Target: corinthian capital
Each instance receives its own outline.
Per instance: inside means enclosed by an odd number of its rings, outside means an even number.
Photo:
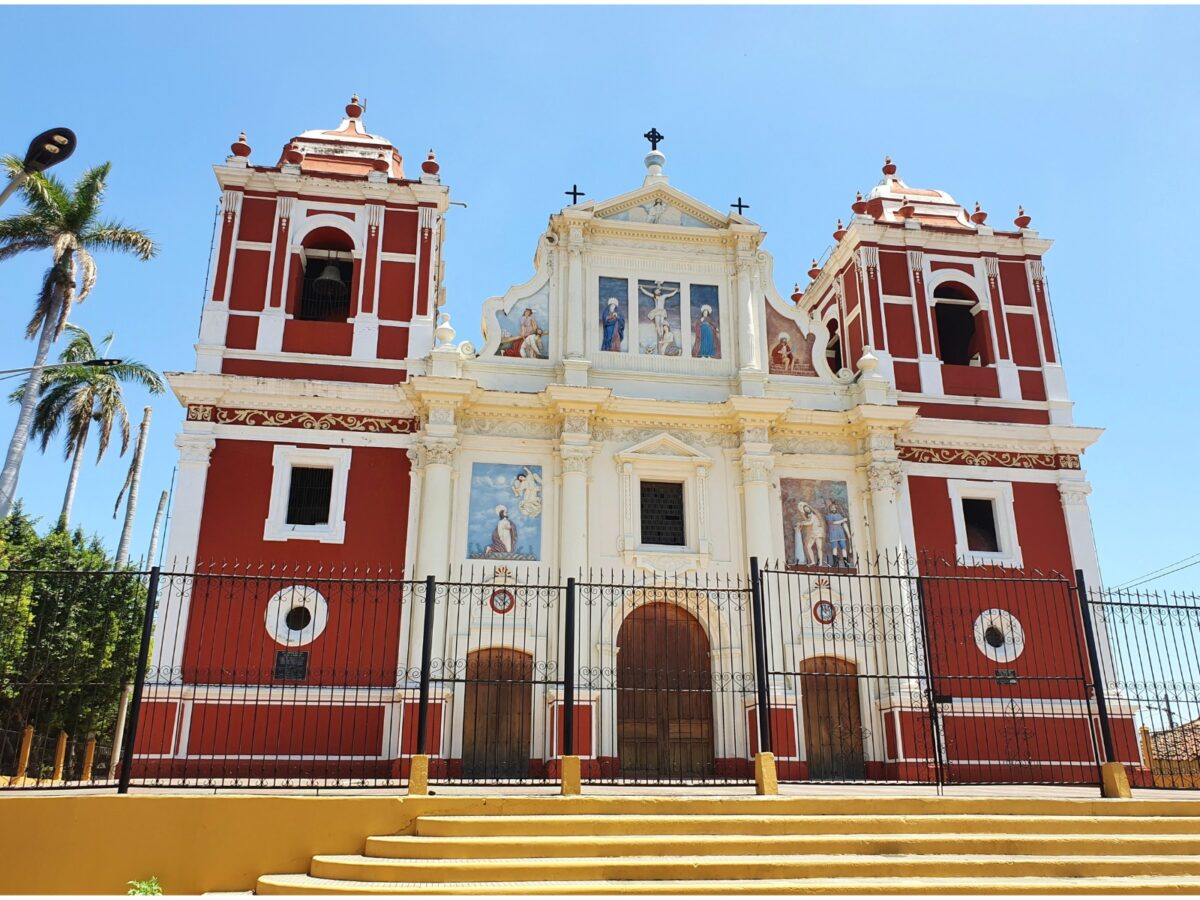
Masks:
[[[1088,495],[1093,491],[1089,482],[1069,480],[1071,481],[1061,481],[1058,485],[1061,501],[1064,507],[1086,507]]]
[[[560,447],[561,464],[563,473],[569,473],[588,474],[590,462],[594,452],[588,447],[582,447],[565,445]]]
[[[179,433],[175,439],[175,445],[179,450],[181,463],[187,463],[208,465],[216,442],[215,438],[210,435]]]
[[[757,454],[744,454],[741,461],[743,473],[743,482],[750,483],[768,481],[774,466],[773,456]]]
[[[873,493],[894,491],[898,489],[903,477],[903,467],[899,462],[882,461],[871,463],[867,468],[870,489]]]

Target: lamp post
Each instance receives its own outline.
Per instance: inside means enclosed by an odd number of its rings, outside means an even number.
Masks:
[[[48,168],[65,160],[71,156],[76,146],[76,137],[73,131],[67,128],[54,128],[39,134],[30,144],[23,161],[22,170],[11,178],[10,182],[0,195],[0,206],[33,174],[42,172]]]

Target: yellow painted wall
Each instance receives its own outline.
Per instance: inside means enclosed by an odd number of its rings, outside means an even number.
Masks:
[[[217,890],[246,891],[265,873],[307,872],[312,856],[319,853],[361,853],[366,835],[403,832],[412,818],[403,813],[404,799],[395,797],[95,796],[7,796],[0,797],[0,894],[125,894],[128,881],[157,876],[167,894],[191,894]]]

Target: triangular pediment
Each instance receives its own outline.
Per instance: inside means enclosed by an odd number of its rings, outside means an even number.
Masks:
[[[686,461],[700,463],[711,463],[710,457],[670,434],[662,432],[614,455],[617,460],[624,462],[650,458],[662,460]]]
[[[634,224],[720,229],[727,228],[731,217],[724,215],[668,185],[659,184],[647,186],[609,200],[598,202],[592,208],[594,218],[615,222],[626,222]]]

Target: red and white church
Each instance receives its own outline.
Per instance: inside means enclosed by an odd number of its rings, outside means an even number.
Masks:
[[[446,186],[432,150],[412,172],[392,142],[367,130],[357,97],[336,129],[304,131],[275,155],[256,160],[244,134],[215,171],[222,200],[194,370],[168,376],[187,415],[177,438],[179,465],[166,567],[179,572],[220,560],[401,572],[415,580],[472,567],[484,581],[532,571],[553,578],[598,569],[639,576],[743,575],[750,556],[816,571],[844,569],[879,555],[957,559],[961,571],[1082,572],[1100,584],[1081,457],[1101,430],[1074,424],[1042,260],[1051,246],[1023,211],[1003,227],[942,191],[908,187],[889,159],[877,185],[857,199],[828,256],[789,297],[779,293],[764,229],[742,213],[720,211],[671,184],[658,133],[625,194],[554,210],[536,243],[532,276],[482,303],[482,346],[457,341],[444,309]],[[390,628],[363,629],[331,595],[276,586],[216,611],[197,588],[166,609],[154,645],[154,670],[175,674],[148,692],[137,752],[143,761],[353,758],[396,773],[412,750],[413,691],[390,678],[421,638],[404,615]],[[355,700],[325,724],[357,736],[348,744],[315,743],[287,726],[298,683],[278,677],[277,652],[306,650],[313,668],[350,654],[357,660]],[[961,640],[978,658],[969,669],[1055,672],[1050,650],[1065,639],[981,594]],[[905,749],[903,714],[924,702],[882,692],[861,697],[867,771],[884,778],[920,753]],[[793,685],[772,728],[782,771],[806,772],[804,689]],[[1047,696],[1038,721],[1088,744],[1095,713],[1085,696]],[[448,762],[465,757],[461,697],[438,697],[431,755]],[[524,745],[531,760],[547,763],[559,754],[552,695],[536,696]],[[751,759],[754,717],[736,709],[709,738],[717,759]],[[621,764],[619,731],[581,713],[576,753]],[[203,654],[226,644],[246,690],[206,691]],[[712,657],[743,654],[749,635],[707,634]],[[840,655],[861,673],[881,664],[851,642]],[[462,657],[487,649],[488,627],[460,635]],[[1138,759],[1130,718],[1118,738],[1124,758]],[[781,623],[809,613],[803,608],[773,610]],[[963,759],[988,756],[959,742]],[[229,727],[250,716],[263,728]]]

